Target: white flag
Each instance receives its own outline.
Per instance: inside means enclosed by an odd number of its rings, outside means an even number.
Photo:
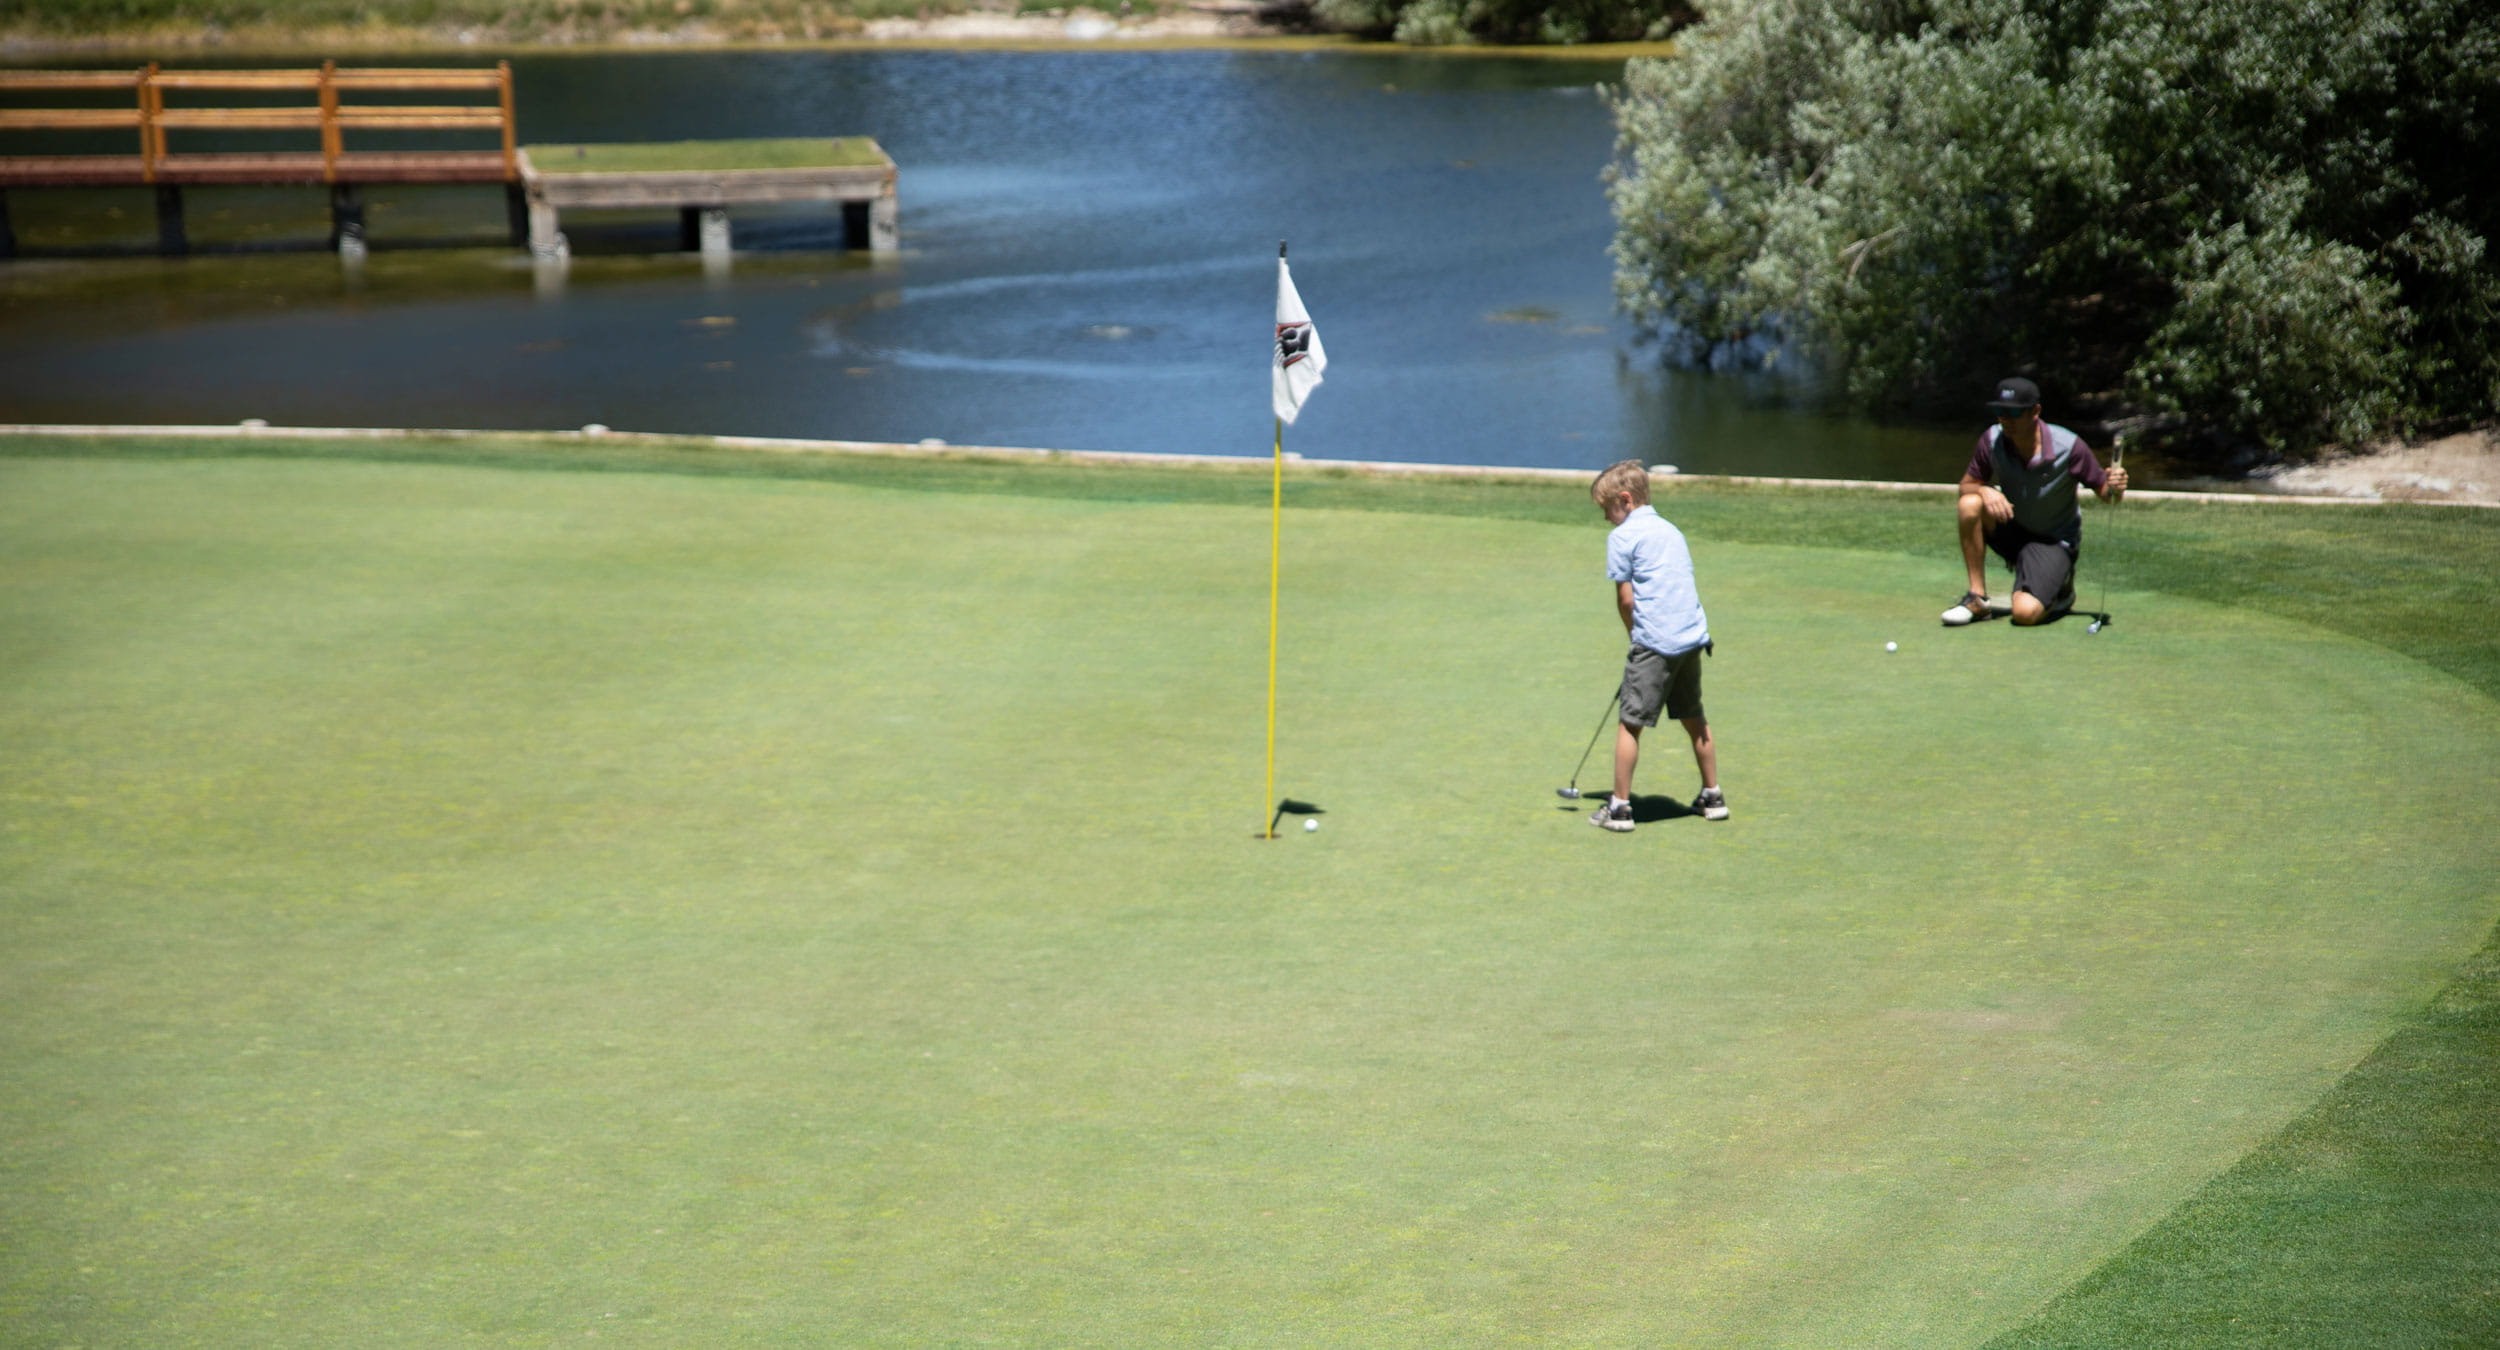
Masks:
[[[1285,259],[1279,257],[1275,351],[1272,375],[1273,413],[1286,424],[1293,423],[1310,392],[1322,383],[1326,358],[1317,330],[1302,306]]]

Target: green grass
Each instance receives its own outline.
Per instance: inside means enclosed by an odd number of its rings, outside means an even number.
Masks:
[[[2486,946],[2445,989],[2320,1102],[2025,1326],[1990,1343],[1990,1350],[2149,1345],[2463,1347],[2493,1344],[2500,1311],[2500,1148],[2491,1125],[2500,1094],[2500,943]]]
[[[2455,676],[2500,699],[2500,630],[2459,618],[2491,602],[2500,556],[2500,512],[2401,505],[2335,507],[2135,500],[2092,528],[2086,599],[2098,584],[2171,593],[2297,620],[2388,647]],[[1270,484],[1265,470],[1131,467],[932,457],[808,456],[717,448],[701,442],[586,445],[573,438],[529,437],[301,442],[240,437],[97,440],[85,437],[0,438],[0,454],[49,457],[300,458],[467,465],[547,472],[638,472],[830,482],[897,489],[1151,503],[1266,506]],[[1759,543],[1813,542],[1839,549],[1934,557],[1940,532],[1935,497],[1840,490],[1712,485],[1675,487],[1660,502],[1703,537]],[[1295,472],[1284,486],[1289,506],[1585,524],[1576,496],[1547,484],[1493,479],[1398,480],[1334,471]],[[1945,587],[1953,591],[1958,568],[1946,567]]]
[[[761,139],[649,143],[539,145],[529,146],[532,165],[544,174],[724,171],[882,166],[888,162],[875,141],[865,136],[828,139]]]
[[[2484,623],[2500,540],[2485,514],[2136,504],[2089,543],[2120,625],[1940,634],[1931,616],[1956,587],[1940,499],[1679,487],[1661,506],[1692,535],[1722,652],[1708,672],[1737,821],[1599,836],[1549,796],[1587,732],[1620,645],[1595,567],[1602,525],[1569,486],[1297,476],[1289,532],[1281,789],[1327,807],[1319,834],[1256,844],[1267,481],[1261,473],[769,455],[515,440],[329,443],[0,441],[0,758],[12,765],[0,865],[1,1064],[0,1321],[30,1343],[689,1343],[1974,1344],[2026,1323],[2041,1343],[2465,1344],[2490,1331],[2492,962],[2457,969],[2491,929],[2500,662]],[[2070,802],[1990,800],[1965,730],[2065,771]],[[1659,745],[1642,781],[1681,789],[1691,770]],[[2248,1306],[2301,1319],[2241,1337]]]

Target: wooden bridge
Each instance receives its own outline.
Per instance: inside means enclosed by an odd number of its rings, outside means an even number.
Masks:
[[[0,156],[0,186],[122,186],[158,184],[489,183],[517,181],[513,85],[508,61],[489,69],[343,69],[330,62],[317,69],[248,71],[165,71],[153,64],[136,71],[0,71],[0,90],[132,90],[135,104],[127,108],[0,108],[0,130],[134,131],[135,154]],[[471,131],[500,133],[500,150],[465,152],[349,150],[344,142],[349,131]],[[177,131],[316,133],[319,149],[252,153],[173,153],[168,134]],[[169,105],[167,94],[195,91],[299,93],[308,98],[301,106],[198,107]],[[421,106],[351,103],[345,96],[384,91],[464,91],[493,95],[494,102]]]
[[[513,84],[508,61],[489,69],[342,68],[329,61],[317,69],[167,71],[154,63],[135,71],[0,71],[0,92],[129,90],[129,107],[0,108],[0,131],[132,132],[136,140],[132,153],[0,156],[0,257],[16,252],[4,194],[11,187],[154,187],[161,252],[187,253],[180,188],[193,185],[330,185],[334,246],[361,248],[363,232],[363,184],[504,184],[510,190],[509,215],[516,238],[527,229],[525,207],[519,196]],[[427,151],[350,149],[348,133],[376,131],[493,132],[501,142],[496,150]],[[176,132],[275,132],[315,138],[317,148],[239,153],[177,152],[170,138]],[[494,100],[424,105],[354,101],[375,94],[412,91],[483,93]],[[202,93],[300,94],[303,102],[193,107],[179,97]]]
[[[849,246],[885,250],[895,248],[893,164],[863,138],[814,142],[696,142],[677,145],[599,147],[601,162],[576,164],[593,148],[568,146],[552,166],[537,166],[516,142],[514,83],[508,61],[484,69],[343,68],[329,61],[315,69],[231,70],[0,71],[0,93],[75,93],[90,106],[0,107],[0,132],[132,133],[132,152],[0,156],[0,259],[17,253],[6,202],[9,188],[153,188],[161,253],[187,253],[181,189],[203,185],[328,186],[334,248],[360,255],[364,248],[364,186],[387,184],[478,184],[505,188],[510,237],[546,257],[563,255],[555,214],[560,208],[676,207],[686,246],[726,254],[729,238],[727,208],[736,203],[817,200],[841,203]],[[383,150],[350,145],[351,134],[412,131],[495,135],[497,149]],[[174,133],[290,133],[307,147],[239,153],[181,149]],[[427,104],[373,101],[374,96],[414,92],[469,94],[467,101]],[[251,95],[250,106],[216,106],[193,101],[200,95]],[[96,90],[130,93],[126,106],[93,106]],[[772,152],[764,163],[749,163],[758,148]]]

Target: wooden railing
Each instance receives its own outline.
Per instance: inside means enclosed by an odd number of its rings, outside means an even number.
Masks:
[[[0,108],[0,131],[59,131],[134,130],[138,140],[134,182],[155,183],[185,168],[213,169],[222,181],[251,181],[256,166],[281,180],[305,177],[316,168],[312,152],[278,152],[262,155],[176,155],[168,150],[169,131],[253,131],[317,133],[319,181],[338,182],[373,173],[419,178],[422,161],[446,165],[450,157],[420,152],[348,152],[344,142],[349,131],[499,131],[501,179],[518,181],[513,85],[508,61],[489,69],[341,68],[327,61],[318,70],[164,70],[154,64],[136,71],[0,71],[0,91],[130,89],[135,103],[129,108]],[[311,98],[301,106],[168,106],[167,93],[301,91]],[[496,101],[417,106],[342,101],[342,95],[410,91],[464,91],[493,94]],[[484,166],[474,155],[460,157],[460,176],[474,179]],[[5,161],[8,167],[29,173],[34,157]]]

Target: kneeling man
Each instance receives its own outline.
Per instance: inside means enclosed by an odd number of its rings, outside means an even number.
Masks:
[[[2016,625],[2028,626],[2052,621],[2072,609],[2082,521],[2075,488],[2079,482],[2107,503],[2122,497],[2127,481],[2124,468],[2104,468],[2078,434],[2041,419],[2039,391],[2031,381],[2016,377],[1999,381],[1989,405],[1999,420],[1983,433],[1960,482],[1959,535],[1969,586],[1959,602],[1940,616],[1945,626],[1959,626],[2009,613]],[[2010,598],[1992,598],[1986,589],[1985,556],[1992,549],[2014,572],[2016,581]]]

